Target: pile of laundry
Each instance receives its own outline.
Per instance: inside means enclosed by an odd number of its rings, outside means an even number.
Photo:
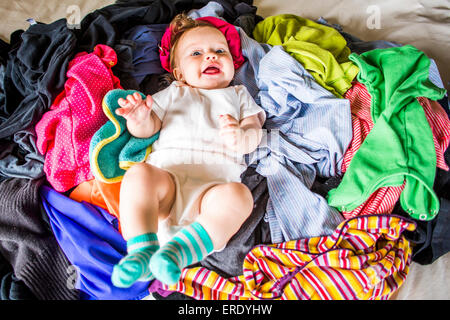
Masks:
[[[428,265],[449,251],[450,241],[446,227],[450,218],[449,144],[450,140],[449,101],[435,62],[413,46],[384,41],[363,41],[320,18],[316,21],[289,14],[261,18],[252,2],[235,0],[195,1],[144,0],[115,3],[90,13],[83,18],[78,28],[71,28],[65,18],[48,24],[32,22],[28,29],[12,32],[10,43],[0,42],[0,273],[1,299],[142,299],[150,294],[161,299],[389,299],[406,279],[411,261]],[[103,101],[108,92],[116,89],[137,90],[145,94],[154,94],[168,85],[159,57],[159,43],[168,24],[175,15],[184,11],[193,18],[211,16],[223,19],[235,27],[240,37],[242,63],[232,83],[245,85],[255,100],[266,111],[265,136],[260,147],[246,158],[249,167],[240,177],[252,192],[255,204],[252,214],[222,252],[215,252],[199,263],[185,268],[178,284],[169,287],[156,280],[137,283],[127,289],[114,287],[110,280],[113,267],[126,253],[126,243],[121,234],[119,204],[121,177],[131,164],[145,160],[157,136],[144,141],[132,137]],[[107,145],[103,142],[113,135],[115,144]]]

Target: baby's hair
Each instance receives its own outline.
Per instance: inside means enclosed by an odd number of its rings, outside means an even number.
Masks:
[[[169,26],[171,33],[171,38],[169,58],[171,60],[169,61],[171,70],[175,67],[175,55],[174,53],[179,40],[185,32],[198,27],[204,26],[208,26],[214,28],[216,27],[205,21],[199,20],[195,20],[191,18],[184,13],[181,13],[174,17]]]

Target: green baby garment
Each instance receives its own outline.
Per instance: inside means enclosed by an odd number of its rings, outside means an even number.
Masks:
[[[148,138],[138,138],[131,135],[128,131],[126,124],[126,119],[121,116],[116,115],[115,110],[120,107],[118,103],[119,98],[126,99],[127,96],[139,91],[133,90],[114,89],[109,91],[104,97],[102,103],[103,111],[109,120],[93,135],[90,143],[89,158],[91,170],[95,178],[104,183],[115,183],[121,181],[126,171],[134,164],[144,162],[152,150],[151,146],[159,137],[159,132]],[[144,100],[146,95],[139,92]]]
[[[342,211],[350,211],[362,204],[377,188],[388,186],[398,186],[406,183],[400,198],[400,204],[413,218],[423,220],[432,220],[439,210],[439,201],[433,190],[436,166],[436,155],[431,128],[427,121],[423,108],[415,98],[422,96],[435,100],[442,99],[446,90],[436,87],[428,78],[430,60],[425,54],[412,46],[407,45],[402,47],[372,50],[359,55],[353,53],[348,57],[357,64],[360,69],[357,80],[366,85],[371,97],[371,113],[374,126],[353,158],[339,186],[328,193],[328,204]]]
[[[295,15],[289,14],[282,14],[275,16],[269,17],[258,23],[253,32],[254,38],[261,43],[265,43],[275,46],[280,45],[287,52],[303,65],[319,84],[340,98],[351,87],[351,83],[359,71],[357,66],[348,59],[350,52],[346,41],[342,35],[335,29]]]

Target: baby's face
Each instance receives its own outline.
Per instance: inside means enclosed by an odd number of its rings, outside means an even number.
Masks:
[[[176,79],[184,82],[193,87],[208,89],[224,88],[229,85],[234,76],[234,66],[232,57],[225,37],[218,29],[211,27],[198,27],[188,31],[181,36],[177,45],[175,55],[175,67],[173,72]]]

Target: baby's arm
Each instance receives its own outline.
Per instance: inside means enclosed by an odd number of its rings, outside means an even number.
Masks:
[[[226,146],[233,150],[243,154],[247,154],[253,152],[261,142],[262,136],[262,124],[258,114],[253,115],[242,119],[240,122],[228,114],[220,116],[220,125],[221,123],[220,135],[224,140]]]
[[[128,95],[126,99],[120,98],[118,100],[118,104],[122,107],[115,110],[117,114],[123,117],[127,120],[127,127],[129,132],[134,136],[140,138],[146,138],[150,137],[160,130],[161,126],[161,121],[152,110],[153,99],[149,94],[144,101],[139,93],[136,92],[132,95]]]

